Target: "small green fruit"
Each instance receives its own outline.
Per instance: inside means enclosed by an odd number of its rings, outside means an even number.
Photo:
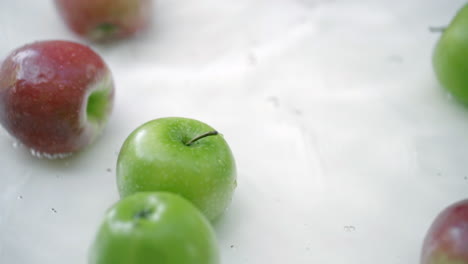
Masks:
[[[177,193],[192,202],[211,220],[220,216],[229,204],[236,186],[236,168],[234,158],[230,149],[224,138],[211,127],[199,121],[187,118],[169,117],[154,120],[144,124],[131,133],[124,143],[120,151],[117,164],[117,183],[121,198],[137,192],[162,191]]]
[[[464,103],[468,103],[468,4],[461,8],[448,27],[444,31],[436,46],[433,56],[433,66],[437,77],[440,83],[457,99]]]
[[[89,259],[89,264],[146,264],[150,263],[167,264],[219,264],[219,254],[215,234],[208,220],[188,201],[177,195],[169,193],[139,193],[123,199],[109,209],[93,243],[90,250]]]

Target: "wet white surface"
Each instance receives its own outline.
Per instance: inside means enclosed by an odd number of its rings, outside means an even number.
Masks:
[[[467,197],[468,181],[468,110],[450,98],[437,84],[431,68],[431,54],[438,35],[429,32],[428,27],[446,25],[457,10],[466,1],[408,0],[222,0],[159,0],[154,12],[154,25],[149,31],[137,38],[105,46],[91,45],[108,63],[114,74],[117,92],[114,112],[103,135],[95,144],[79,155],[62,161],[36,160],[0,128],[0,263],[28,264],[33,263],[86,263],[87,250],[106,209],[118,199],[115,181],[115,169],[117,154],[124,139],[138,125],[155,118],[167,116],[183,116],[202,120],[222,132],[234,152],[238,166],[238,186],[232,205],[215,227],[224,264],[294,263],[373,264],[418,263],[420,247],[426,231],[436,214],[449,204]],[[50,0],[0,1],[0,57],[6,56],[12,49],[35,40],[60,39],[83,41],[65,29]]]

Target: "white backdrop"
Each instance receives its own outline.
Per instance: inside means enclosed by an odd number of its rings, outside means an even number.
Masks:
[[[449,97],[438,85],[431,68],[431,54],[439,34],[429,33],[428,26],[445,26],[465,0],[416,0],[157,0],[152,29],[136,38],[105,46],[91,45],[106,60],[113,72],[117,90],[114,112],[102,137],[84,152],[68,160],[52,161],[35,159],[0,128],[0,263],[29,264],[34,263],[85,264],[87,250],[106,209],[118,200],[115,178],[116,157],[121,145],[130,132],[144,122],[163,116],[181,116],[199,119],[211,125],[224,134],[236,157],[238,168],[238,186],[231,206],[215,227],[224,264],[312,264],[373,264],[418,263],[421,244],[426,231],[435,216],[449,204],[468,197],[468,110]],[[16,47],[36,40],[65,39],[82,42],[62,24],[50,0],[1,0],[0,5],[0,58],[4,57]]]

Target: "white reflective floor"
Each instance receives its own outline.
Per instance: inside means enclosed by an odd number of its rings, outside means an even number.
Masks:
[[[117,154],[123,141],[134,128],[151,119],[167,116],[181,116],[199,119],[219,129],[231,146],[238,164],[238,186],[231,207],[215,226],[224,264],[312,264],[375,264],[418,263],[421,244],[426,231],[436,214],[449,204],[468,197],[468,110],[450,98],[438,85],[431,68],[431,53],[439,34],[429,33],[428,26],[445,26],[465,0],[415,0],[159,0],[156,7],[153,27],[140,37],[108,46],[92,45],[105,59],[113,71],[117,92],[114,112],[102,137],[84,152],[70,159],[59,161],[40,160],[33,157],[0,128],[0,263],[10,264],[85,264],[87,250],[106,209],[119,199],[115,182],[115,169]],[[82,41],[65,28],[55,11],[51,0],[23,0],[19,1],[0,1],[0,57],[4,57],[16,47],[36,40],[63,39]]]

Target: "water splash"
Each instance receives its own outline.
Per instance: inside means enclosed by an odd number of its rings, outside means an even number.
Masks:
[[[62,159],[68,158],[68,157],[72,156],[72,153],[58,153],[52,154],[40,152],[33,149],[30,149],[31,156],[32,155],[40,159],[44,159],[43,158],[51,160]]]

